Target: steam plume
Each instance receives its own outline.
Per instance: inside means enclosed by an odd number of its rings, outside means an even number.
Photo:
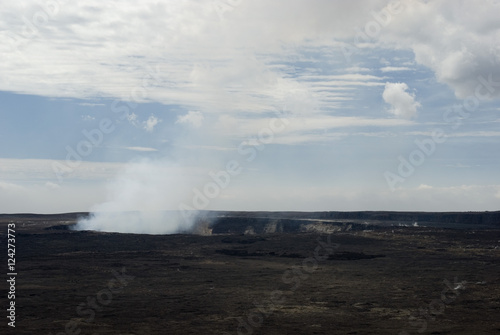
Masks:
[[[76,230],[91,230],[111,232],[155,234],[168,234],[184,232],[189,232],[193,227],[196,215],[183,216],[180,212],[176,211],[180,202],[184,200],[183,197],[189,194],[190,181],[184,169],[163,160],[154,161],[147,159],[141,159],[128,164],[108,186],[108,201],[90,208],[92,213],[88,218],[80,219],[75,227]]]

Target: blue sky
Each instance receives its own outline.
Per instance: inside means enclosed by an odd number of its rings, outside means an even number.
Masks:
[[[339,1],[248,1],[244,0],[178,1],[76,1],[53,0],[5,4],[0,11],[0,58],[0,213],[178,209],[182,205],[195,209],[248,210],[498,210],[500,201],[499,149],[500,139],[500,27],[497,17],[499,1],[362,1],[354,3]],[[214,180],[213,175],[229,175],[228,183]],[[239,173],[229,174],[227,166],[234,163]],[[208,201],[195,202],[198,192]]]

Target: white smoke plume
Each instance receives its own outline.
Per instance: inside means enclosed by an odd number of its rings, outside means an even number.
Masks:
[[[195,222],[196,215],[184,215],[177,211],[178,205],[189,193],[191,182],[185,169],[164,160],[158,160],[140,159],[128,164],[108,186],[108,200],[91,208],[91,214],[88,218],[80,219],[74,229],[79,230],[90,230],[112,232],[150,234],[167,234],[188,232],[192,229]]]

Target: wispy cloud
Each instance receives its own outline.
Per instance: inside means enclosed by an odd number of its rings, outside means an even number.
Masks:
[[[90,115],[82,115],[81,117],[83,121],[91,121],[95,120],[95,117]]]
[[[125,149],[133,151],[146,152],[154,152],[158,151],[158,150],[154,148],[146,147],[132,146],[134,147],[126,147]]]
[[[179,116],[177,119],[176,123],[180,124],[184,124],[197,128],[201,127],[202,123],[203,123],[204,117],[202,113],[198,111],[189,111],[187,114]]]
[[[53,183],[57,183],[58,179],[54,168],[54,164],[59,164],[59,166],[68,166],[67,162],[63,160],[35,159],[10,159],[0,158],[0,176],[5,180],[9,180],[15,182],[32,181],[41,181]],[[77,167],[72,160],[71,165],[76,167],[66,170],[65,180],[104,180],[112,177],[125,165],[121,163],[115,163],[93,162],[83,161],[79,162]]]
[[[324,131],[335,129],[344,129],[348,128],[355,131],[366,127],[383,128],[414,126],[414,122],[409,120],[388,118],[382,119],[355,117],[342,117],[322,115],[308,117],[300,116],[286,118],[286,124],[281,130],[274,133],[274,143],[293,144],[312,142],[327,142],[340,136],[339,134],[328,134]],[[255,136],[263,129],[269,129],[271,124],[281,127],[283,122],[275,118],[239,119],[229,116],[224,116],[219,119],[219,123],[215,125],[215,129],[220,133],[226,136],[244,138]],[[314,134],[313,131],[320,131]]]
[[[106,104],[102,103],[94,103],[87,102],[83,103],[79,103],[80,106],[97,107],[106,106]]]
[[[371,72],[371,69],[365,67],[353,66],[355,67],[350,67],[345,69],[345,71],[350,73],[367,72]]]
[[[411,68],[407,67],[397,67],[390,66],[386,67],[383,67],[379,69],[383,72],[389,72],[404,71],[408,71],[412,70]]]

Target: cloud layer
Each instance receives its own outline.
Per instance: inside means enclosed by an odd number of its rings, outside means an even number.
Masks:
[[[410,50],[415,53],[415,61],[433,70],[438,80],[450,86],[461,99],[475,93],[481,77],[491,84],[481,90],[488,97],[500,97],[500,32],[496,14],[500,6],[496,1],[459,1],[450,6],[448,1],[402,1],[397,12],[391,11],[392,5],[385,1],[362,1],[355,4],[341,1],[289,1],[287,6],[263,1],[238,1],[221,7],[218,1],[184,1],[163,3],[155,1],[108,1],[105,6],[96,0],[72,3],[60,0],[43,7],[33,0],[23,2],[23,8],[11,3],[4,5],[0,14],[0,33],[4,42],[0,48],[3,60],[0,66],[0,89],[43,96],[84,98],[107,97],[140,102],[150,101],[194,107],[204,113],[262,113],[273,107],[281,108],[289,96],[298,93],[309,97],[315,107],[307,112],[325,112],[344,107],[353,97],[352,90],[365,86],[383,86],[382,79],[374,75],[352,73],[344,75],[310,73],[293,65],[304,59],[304,50],[329,56],[336,62],[346,62],[340,48],[347,42],[361,55],[374,48],[394,48]],[[395,102],[402,106],[391,109],[398,116],[409,117],[415,114],[416,106],[409,101],[411,96],[400,90]],[[407,66],[384,66],[380,71],[387,73],[408,70]],[[159,120],[150,117],[144,124],[144,130],[151,131]],[[199,118],[193,124],[199,125]]]
[[[388,1],[289,0],[285,2],[257,0],[109,1],[27,0],[20,3],[7,1],[0,10],[0,93],[24,94],[27,102],[32,96],[45,97],[44,102],[25,107],[18,103],[3,103],[1,130],[7,140],[22,132],[16,147],[1,150],[2,157],[28,157],[48,158],[36,162],[0,161],[0,183],[3,199],[16,209],[30,190],[39,196],[49,194],[63,203],[70,184],[102,182],[118,174],[118,178],[110,184],[108,199],[91,197],[90,187],[81,192],[86,208],[99,201],[93,210],[103,212],[138,209],[150,212],[176,204],[191,193],[194,181],[201,181],[210,169],[222,169],[231,158],[246,159],[237,151],[256,152],[257,158],[246,170],[259,172],[245,174],[233,195],[219,205],[243,209],[246,201],[263,199],[262,206],[272,204],[279,208],[291,208],[279,200],[293,194],[289,204],[300,205],[303,194],[285,189],[289,182],[326,186],[317,192],[329,201],[314,198],[320,204],[336,203],[363,209],[371,203],[355,187],[364,184],[378,185],[378,195],[386,190],[381,169],[394,169],[400,155],[407,157],[414,149],[414,140],[430,136],[434,126],[443,128],[449,141],[436,150],[441,156],[430,157],[406,185],[409,191],[397,190],[402,198],[387,195],[395,209],[405,209],[405,204],[430,204],[416,198],[440,194],[449,202],[443,208],[461,208],[458,194],[467,196],[468,188],[460,186],[464,177],[479,190],[482,184],[496,183],[495,163],[490,163],[499,138],[495,125],[499,115],[488,101],[500,98],[500,30],[498,1],[404,0],[396,6]],[[83,128],[89,130],[104,118],[111,118],[116,129],[83,158],[91,160],[124,161],[137,154],[176,159],[178,166],[162,159],[134,164],[118,173],[122,164],[80,162],[79,167],[68,169],[62,183],[55,178],[53,164],[65,164],[66,146],[77,148]],[[479,166],[485,173],[460,173],[446,184],[439,184],[447,172],[433,173],[442,166]],[[487,189],[481,199],[487,208],[496,200],[497,189]],[[467,113],[453,106],[479,102],[481,113]],[[273,185],[264,197],[252,192],[253,185]],[[33,131],[52,122],[58,125],[50,130],[28,137]],[[49,101],[59,101],[66,115],[54,113]],[[40,143],[44,137],[53,142],[29,148],[21,143]],[[310,208],[315,209],[312,196],[306,195]],[[350,183],[352,188],[337,189],[341,183]],[[175,190],[176,199],[162,193]],[[381,209],[392,209],[383,203],[375,201]],[[21,107],[31,112],[18,114]],[[375,199],[377,192],[365,192]]]

